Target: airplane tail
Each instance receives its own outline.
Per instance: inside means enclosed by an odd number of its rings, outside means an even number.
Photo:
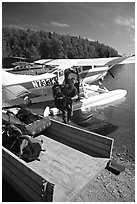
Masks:
[[[29,82],[37,80],[46,79],[50,79],[56,77],[56,75],[51,73],[46,73],[39,75],[32,76],[32,75],[15,74],[7,72],[3,69],[2,70],[2,85],[5,86],[20,85],[20,84]]]

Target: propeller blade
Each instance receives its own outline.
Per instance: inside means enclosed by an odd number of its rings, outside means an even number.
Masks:
[[[109,71],[111,70],[108,70],[109,74],[114,78],[115,78],[114,75]]]

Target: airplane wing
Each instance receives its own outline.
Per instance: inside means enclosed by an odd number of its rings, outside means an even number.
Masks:
[[[47,63],[48,62],[52,61],[54,59],[42,59],[34,61],[34,64],[38,64],[42,65]]]
[[[135,57],[112,57],[108,58],[102,58],[86,59],[59,59],[53,60],[49,62],[46,63],[46,65],[57,66],[61,69],[65,69],[70,68],[74,66],[93,66],[91,65],[98,66],[110,66],[118,64],[124,64],[131,63],[135,63]]]
[[[80,59],[56,59],[51,61],[46,63],[46,65],[53,66],[54,66],[60,69],[64,70],[70,68],[74,66],[80,66],[76,64],[78,64],[79,61],[80,63]]]
[[[124,64],[135,63],[135,56],[133,56],[128,58],[127,58],[118,64]]]

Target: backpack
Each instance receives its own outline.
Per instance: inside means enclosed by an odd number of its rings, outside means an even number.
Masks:
[[[6,124],[2,125],[2,145],[6,148],[10,150],[11,152],[15,153],[15,154],[19,152],[19,146],[18,141],[17,143],[19,137],[23,134],[22,133],[21,129],[14,125],[15,124],[6,125],[8,124],[4,125]]]
[[[59,84],[56,85],[55,84],[52,88],[54,99],[55,104],[56,108],[58,108],[60,110],[65,110],[66,108],[66,98],[64,94],[62,92],[63,87],[60,86],[62,85],[57,85]]]
[[[20,142],[20,150],[19,157],[24,160],[24,161],[29,162],[36,160],[39,160],[39,158],[38,158],[42,150],[42,145],[43,141],[41,139],[41,141],[35,138],[33,138],[27,135],[23,135],[19,138]]]
[[[29,124],[25,124],[18,118],[12,113],[8,111],[9,112],[3,112],[2,115],[2,145],[21,158],[25,161],[28,162],[38,159],[39,156],[42,150],[42,145],[43,141],[41,141],[35,138],[32,138],[31,136],[35,137],[34,136],[39,133],[46,129],[51,123],[48,117],[44,118],[40,118],[38,115],[34,115],[28,111],[27,110],[23,111],[26,113],[24,117],[22,111],[19,116],[23,116],[22,120],[24,119],[24,120],[28,118],[31,123]]]
[[[3,112],[2,110],[2,123],[6,125],[13,124],[18,125],[16,124],[20,125],[19,124],[21,125],[21,121],[14,115],[15,114],[9,111],[7,111]]]

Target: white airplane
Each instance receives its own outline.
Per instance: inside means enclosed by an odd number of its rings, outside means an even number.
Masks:
[[[71,69],[78,71],[80,81],[80,85],[84,85],[84,89],[81,89],[85,92],[86,89],[86,97],[82,98],[77,104],[76,109],[89,105],[93,104],[93,106],[110,102],[110,98],[112,100],[116,100],[125,96],[127,92],[124,90],[114,90],[114,92],[111,91],[111,93],[105,90],[100,92],[99,87],[89,86],[89,84],[98,80],[106,75],[109,70],[115,65],[120,64],[134,63],[135,57],[113,57],[109,58],[105,58],[87,59],[67,59],[45,60],[45,65],[51,68],[47,73],[35,76],[22,75],[9,73],[3,70],[2,71],[2,85],[4,92],[7,89],[15,93],[13,95],[17,95],[14,90],[19,90],[18,92],[25,92],[30,98],[33,97],[33,98],[37,96],[44,95],[43,101],[48,101],[53,100],[52,87],[57,78],[60,84],[64,83],[65,75],[66,70]],[[19,88],[24,86],[24,91]],[[37,100],[30,100],[33,102],[37,102]],[[40,102],[43,98],[39,98]],[[93,96],[94,91],[94,98]],[[92,100],[91,99],[92,96]]]
[[[113,57],[109,58],[104,58],[86,59],[61,59],[51,60],[51,58],[48,62],[46,58],[45,62],[44,60],[41,60],[36,61],[52,68],[49,72],[49,73],[53,73],[57,75],[58,80],[60,84],[62,84],[64,80],[64,72],[68,69],[70,68],[76,71],[76,68],[79,74],[80,82],[80,84],[84,83],[88,84],[86,83],[90,84],[98,80],[103,77],[109,72],[112,73],[109,71],[114,65],[121,64],[134,63],[135,59],[135,57]]]

